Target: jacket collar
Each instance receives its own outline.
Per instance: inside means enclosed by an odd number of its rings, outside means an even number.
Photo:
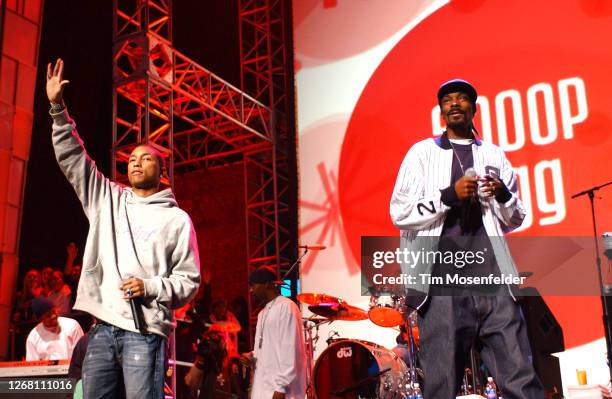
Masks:
[[[450,141],[448,137],[447,131],[445,130],[442,135],[436,138],[435,139],[436,144],[441,148],[447,150],[452,149]],[[482,141],[477,138],[473,135],[474,143],[475,144],[479,146],[482,144]]]

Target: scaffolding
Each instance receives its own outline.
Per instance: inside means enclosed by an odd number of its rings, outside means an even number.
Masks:
[[[161,182],[173,186],[174,174],[238,163],[244,164],[244,184],[247,236],[247,263],[249,271],[264,265],[274,267],[280,277],[287,268],[297,249],[294,217],[296,210],[289,210],[292,183],[288,177],[293,147],[289,140],[289,103],[287,93],[289,79],[286,64],[285,35],[288,29],[285,19],[288,1],[239,1],[241,65],[241,88],[235,87],[173,48],[172,41],[172,0],[113,0],[113,98],[112,179],[127,182],[127,159],[136,144],[147,143],[158,149],[167,159],[168,178]],[[249,296],[251,337],[254,332],[255,309]]]
[[[290,39],[290,0],[239,0],[239,18],[241,69],[241,89],[251,94],[274,111],[274,123],[275,145],[264,153],[257,154],[257,158],[245,153],[245,168],[250,164],[257,165],[258,175],[248,179],[245,191],[247,208],[249,270],[253,270],[263,265],[275,267],[278,277],[285,275],[291,263],[297,256],[297,209],[289,205],[297,202],[295,196],[297,192],[295,179],[289,179],[295,164],[295,123],[293,117],[293,84],[292,63]],[[251,325],[256,324],[257,310],[249,298],[249,310]],[[292,293],[296,294],[297,271],[290,276]]]

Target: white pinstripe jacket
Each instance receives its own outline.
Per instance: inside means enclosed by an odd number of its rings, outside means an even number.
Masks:
[[[453,157],[453,151],[446,134],[436,138],[428,138],[417,143],[410,148],[401,165],[390,203],[390,215],[394,225],[401,230],[401,247],[419,251],[425,244],[430,245],[430,250],[437,250],[437,239],[430,238],[440,236],[449,207],[441,201],[441,190],[450,186]],[[514,275],[518,274],[503,234],[520,226],[525,216],[525,211],[519,198],[516,174],[502,150],[491,143],[475,140],[472,145],[474,168],[480,176],[487,174],[494,175],[501,179],[510,191],[512,196],[506,203],[499,203],[494,197],[488,198],[480,197],[484,228],[490,239],[501,274]],[[408,274],[431,273],[432,264],[422,264],[410,270],[402,267],[402,271]],[[418,284],[410,287],[424,294],[428,293],[429,288],[428,284]],[[425,298],[417,304],[417,309],[425,302]],[[431,237],[426,240],[421,237]]]

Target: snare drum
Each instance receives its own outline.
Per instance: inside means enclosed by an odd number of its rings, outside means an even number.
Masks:
[[[383,327],[393,327],[398,326],[404,323],[404,318],[403,316],[406,310],[405,297],[394,295],[382,295],[380,296],[371,296],[370,301],[368,314],[369,318],[373,323]]]
[[[365,341],[352,339],[342,339],[334,342],[327,347],[318,358],[314,368],[314,389],[317,399],[335,398],[360,399],[400,399],[405,397],[409,375],[407,366],[394,352],[376,344]]]

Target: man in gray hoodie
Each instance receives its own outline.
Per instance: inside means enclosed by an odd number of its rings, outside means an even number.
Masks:
[[[164,368],[166,339],[173,330],[171,309],[182,307],[194,297],[200,282],[199,257],[195,232],[188,214],[179,208],[170,188],[160,190],[160,180],[164,172],[163,156],[152,145],[138,145],[129,156],[128,173],[131,187],[125,187],[108,179],[97,170],[95,163],[88,155],[62,100],[63,90],[69,82],[63,79],[64,64],[60,58],[54,66],[48,65],[46,91],[51,104],[53,123],[52,141],[59,166],[75,190],[90,224],[74,308],[90,313],[99,321],[90,332],[89,344],[83,367],[83,389],[85,398],[112,398],[124,396],[128,398],[163,398]],[[137,330],[131,307],[131,300],[135,303],[140,325]]]

